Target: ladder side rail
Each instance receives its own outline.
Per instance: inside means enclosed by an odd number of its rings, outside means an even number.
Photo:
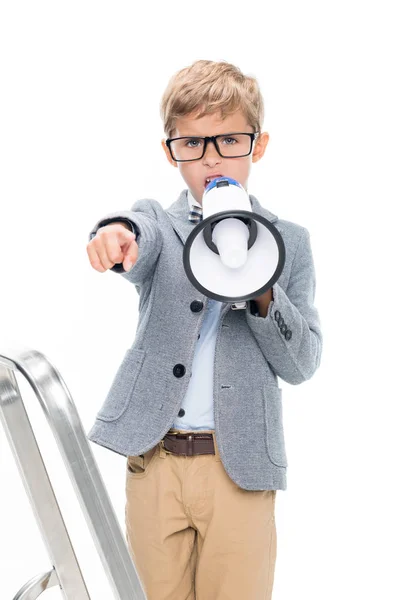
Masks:
[[[58,371],[42,353],[31,349],[19,349],[11,348],[6,352],[0,351],[0,362],[22,373],[34,390],[49,423],[71,480],[99,555],[117,600],[146,600],[144,590],[129,552],[113,507],[94,457],[77,411],[65,382]]]
[[[51,561],[56,570],[58,582],[63,592],[63,597],[69,599],[86,600],[90,598],[77,561],[58,503],[35,436],[19,390],[18,383],[13,372],[0,363],[0,417],[33,511],[41,534]],[[28,584],[16,596],[22,598],[27,597],[36,598],[39,588]],[[29,596],[20,595],[25,588],[29,590]]]

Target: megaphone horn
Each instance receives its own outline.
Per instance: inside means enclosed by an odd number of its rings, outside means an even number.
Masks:
[[[184,268],[187,276],[196,289],[209,298],[223,302],[234,303],[242,302],[259,296],[272,287],[282,273],[285,261],[285,247],[281,234],[273,224],[265,218],[252,211],[250,199],[247,192],[239,182],[229,177],[220,177],[213,180],[206,188],[202,199],[203,219],[190,233],[184,246],[183,253]]]

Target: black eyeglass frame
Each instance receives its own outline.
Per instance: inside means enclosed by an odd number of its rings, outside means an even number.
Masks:
[[[253,149],[253,145],[255,138],[261,133],[258,131],[256,132],[237,132],[215,135],[217,136],[183,136],[175,138],[170,138],[166,139],[166,144],[169,150],[170,154],[172,158],[175,162],[190,162],[202,159],[206,151],[207,145],[210,141],[212,141],[219,155],[223,158],[235,158],[244,157],[250,155]],[[232,156],[226,156],[222,155],[218,146],[217,138],[234,136],[235,135],[247,135],[251,138],[251,142],[250,149],[248,153],[242,155]],[[200,157],[193,159],[185,159],[187,160],[176,159],[173,155],[171,147],[171,142],[179,139],[204,140],[204,146],[202,155]]]

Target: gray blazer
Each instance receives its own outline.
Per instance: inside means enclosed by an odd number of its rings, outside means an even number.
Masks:
[[[319,316],[314,304],[316,282],[308,229],[289,221],[281,219],[266,209],[250,194],[252,210],[268,219],[279,230],[285,243],[286,257],[283,272],[273,287],[273,298],[265,318],[253,315],[248,301],[246,309],[232,310],[230,304],[222,308],[215,350],[214,375],[214,406],[215,434],[223,466],[229,476],[239,487],[249,490],[286,489],[287,460],[282,419],[282,394],[278,377],[294,386],[310,379],[320,364],[322,339]],[[195,300],[207,303],[207,297],[198,292],[187,278],[183,265],[183,245],[195,225],[188,220],[187,190],[183,190],[177,200],[166,210],[154,199],[139,199],[130,210],[112,213],[97,222],[89,237],[101,226],[113,220],[128,219],[139,233],[137,240],[139,249],[138,260],[128,273],[119,267],[112,268],[134,285],[139,295],[139,315],[136,336],[131,348],[127,350],[103,404],[88,435],[89,440],[125,456],[143,454],[157,444],[169,430],[181,406],[189,381],[195,348],[205,310],[193,312],[190,304]]]

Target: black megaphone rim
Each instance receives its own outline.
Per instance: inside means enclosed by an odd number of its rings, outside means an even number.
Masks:
[[[251,211],[239,210],[229,210],[216,213],[202,220],[190,233],[187,238],[183,251],[183,262],[185,271],[188,278],[194,287],[206,296],[215,300],[226,303],[236,303],[253,299],[261,295],[273,286],[279,278],[283,270],[286,257],[286,252],[284,242],[280,233],[274,225],[264,217]],[[217,294],[209,290],[200,284],[195,277],[191,268],[189,258],[191,247],[195,239],[205,227],[215,222],[229,217],[248,217],[259,222],[266,227],[270,231],[274,238],[278,247],[279,257],[275,271],[271,278],[260,288],[250,294],[234,297],[234,298]]]

